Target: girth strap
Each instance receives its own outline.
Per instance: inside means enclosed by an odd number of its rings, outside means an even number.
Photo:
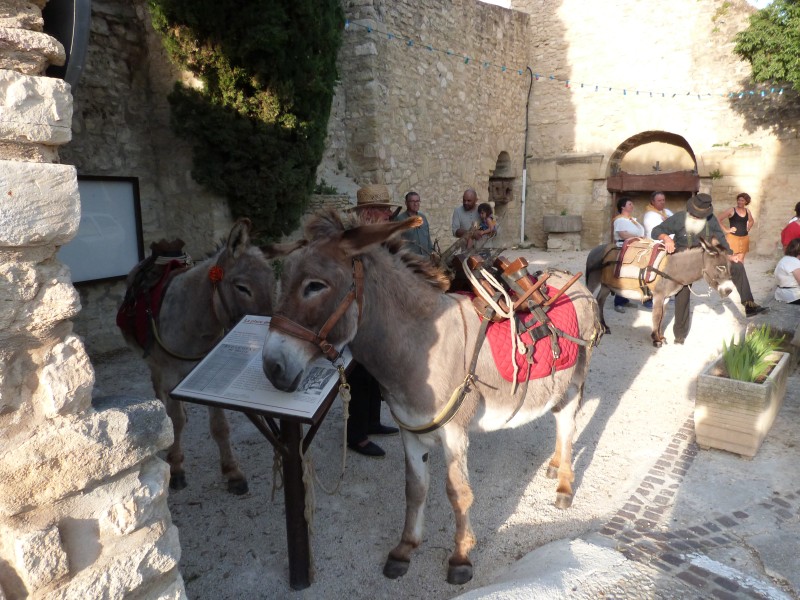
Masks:
[[[422,434],[429,433],[436,430],[450,422],[460,409],[473,381],[478,358],[486,333],[488,326],[491,321],[491,314],[483,319],[475,344],[468,372],[463,382],[453,393],[448,402],[438,414],[427,424],[417,427],[413,427],[403,423],[393,412],[393,417],[400,427],[413,433]],[[464,319],[463,310],[461,319]]]

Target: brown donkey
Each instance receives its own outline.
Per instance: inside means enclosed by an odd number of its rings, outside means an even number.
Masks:
[[[676,294],[683,287],[703,278],[711,288],[716,290],[722,298],[727,297],[735,288],[730,275],[730,269],[726,251],[713,236],[709,242],[700,237],[701,246],[674,253],[666,257],[665,262],[659,268],[660,276],[649,286],[653,307],[651,338],[655,347],[661,347],[666,341],[662,331],[662,324],[666,299]],[[625,289],[606,282],[614,281],[613,273],[616,263],[616,257],[619,249],[612,243],[595,247],[587,256],[586,271],[587,288],[596,292],[601,322],[605,333],[610,333],[610,329],[605,322],[603,309],[605,301],[611,291],[633,300],[644,300],[644,294],[638,289]]]

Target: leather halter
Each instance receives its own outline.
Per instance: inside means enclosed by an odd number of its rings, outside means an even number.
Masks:
[[[333,313],[322,326],[318,333],[314,332],[282,315],[274,315],[271,320],[269,328],[318,346],[324,355],[332,362],[336,361],[341,355],[336,349],[326,338],[330,332],[355,300],[358,310],[358,320],[361,320],[363,301],[363,265],[360,259],[353,258],[353,284],[348,292],[341,301]]]

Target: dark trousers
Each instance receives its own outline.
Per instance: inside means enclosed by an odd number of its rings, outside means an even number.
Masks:
[[[675,318],[673,328],[673,332],[676,339],[685,339],[689,332],[691,323],[690,291],[688,286],[684,286],[675,297]],[[752,294],[747,276],[744,267],[741,263],[730,263],[731,278],[736,288],[740,295],[742,304],[753,300]]]
[[[349,408],[349,418],[347,424],[347,443],[353,445],[358,444],[368,438],[368,431],[371,426],[379,424],[380,420],[381,401],[382,397],[378,382],[361,364],[357,364],[347,378],[350,385],[351,398]]]

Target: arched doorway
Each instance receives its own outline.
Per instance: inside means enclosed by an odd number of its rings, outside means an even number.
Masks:
[[[606,186],[611,195],[610,209],[613,215],[617,198],[622,195],[630,196],[636,208],[634,214],[642,214],[652,192],[657,191],[664,192],[667,198],[667,205],[672,211],[682,210],[686,200],[700,189],[700,178],[698,174],[697,159],[689,143],[680,135],[663,131],[646,131],[632,136],[619,145],[609,159]]]

